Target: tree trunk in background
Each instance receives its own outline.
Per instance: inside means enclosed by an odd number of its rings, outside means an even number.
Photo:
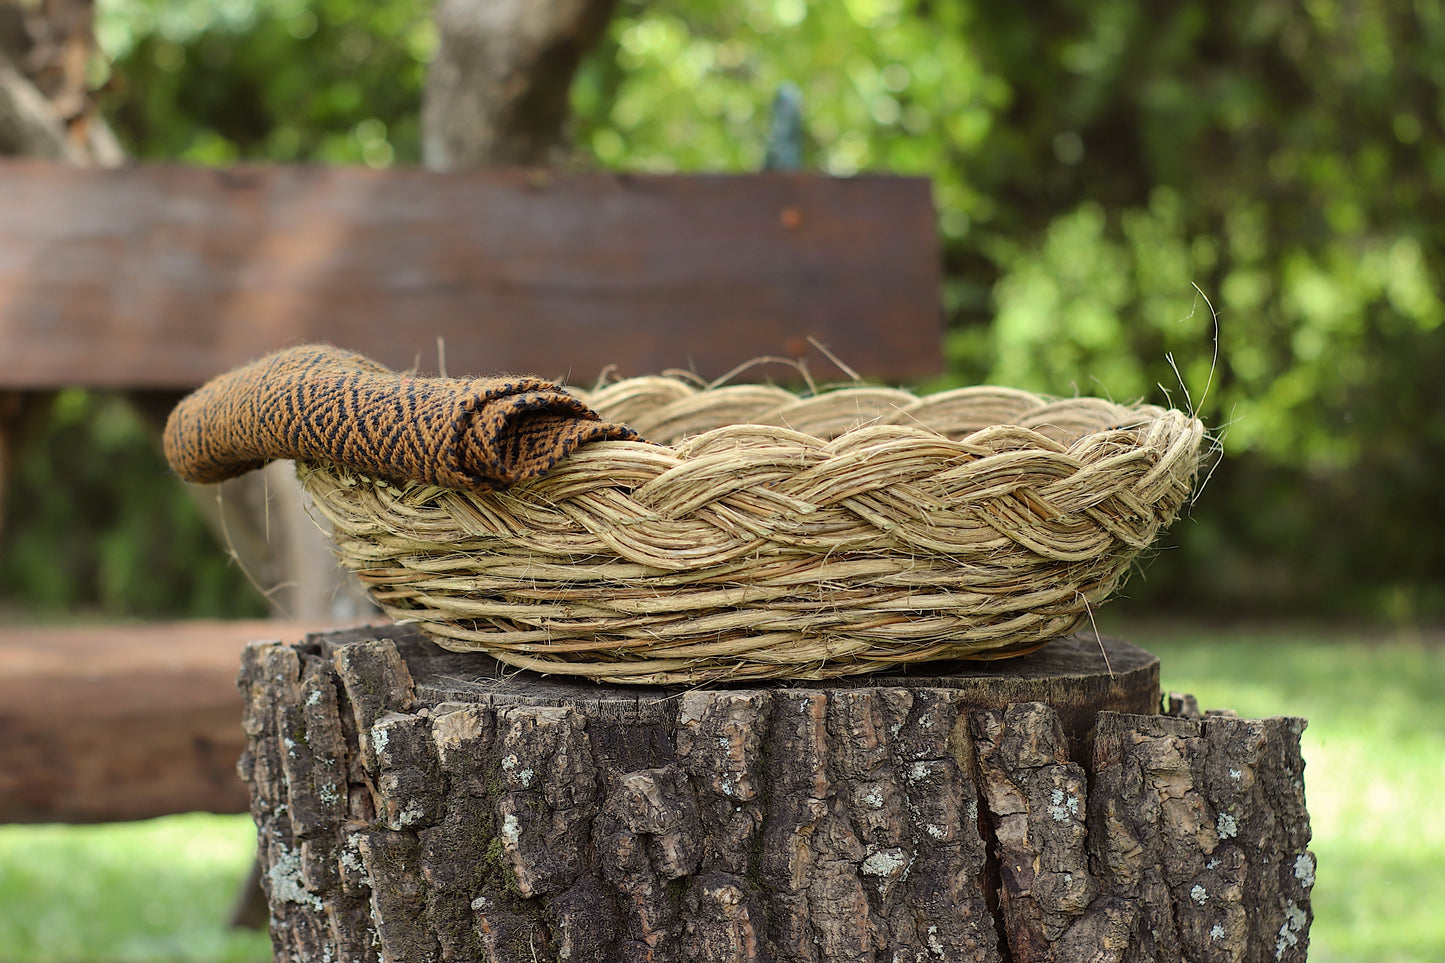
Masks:
[[[69,142],[63,122],[49,103],[18,69],[11,58],[0,50],[0,155],[32,157],[47,160],[61,160],[79,163],[84,161],[82,153]]]
[[[24,157],[82,165],[116,166],[125,160],[122,149],[101,117],[86,85],[86,63],[94,47],[92,0],[48,0],[37,7],[9,0],[0,0],[0,156]],[[8,483],[24,442],[38,430],[49,409],[53,392],[0,391],[0,521],[3,525]]]
[[[426,166],[440,171],[480,166],[543,165],[556,160],[564,139],[572,78],[585,52],[602,36],[616,0],[439,0],[435,15],[439,37],[437,53],[429,68],[423,108],[423,159]]]
[[[87,81],[87,65],[95,47],[93,30],[94,0],[46,0],[36,6],[7,0],[0,1],[0,154],[114,167],[124,162],[124,152],[99,113]]]
[[[1303,961],[1306,953],[1313,869],[1299,749],[1303,721],[1157,716],[1158,660],[1131,645],[1087,639],[1057,641],[1034,656],[983,665],[913,666],[909,675],[691,690],[606,686],[507,671],[478,653],[446,654],[404,627],[319,635],[304,645],[256,644],[247,650],[242,673],[248,748],[241,765],[258,823],[277,960],[651,961],[769,961],[773,963],[923,963],[927,961]]]

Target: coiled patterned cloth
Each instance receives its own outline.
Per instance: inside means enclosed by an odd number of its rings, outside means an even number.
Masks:
[[[424,378],[395,372],[355,352],[318,344],[285,349],[215,378],[183,400],[170,415],[163,440],[170,465],[187,482],[217,483],[282,459],[330,463],[389,480],[412,480],[455,490],[493,490],[542,475],[579,446],[598,440],[637,440],[637,433],[624,425],[605,422],[587,406],[553,383],[530,377],[475,379]]]

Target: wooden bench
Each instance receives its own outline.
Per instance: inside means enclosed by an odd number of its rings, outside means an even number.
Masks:
[[[240,651],[249,639],[295,640],[320,626],[275,621],[186,622],[160,625],[0,629],[0,822],[91,822],[136,819],[187,811],[244,812],[248,798],[233,769],[245,741],[238,722],[241,703],[235,684]]]
[[[586,385],[610,368],[623,376],[681,367],[712,380],[762,356],[805,359],[820,382],[844,379],[814,343],[866,376],[904,383],[942,369],[939,250],[929,184],[923,179],[776,174],[666,177],[511,170],[447,174],[306,167],[79,169],[42,162],[0,161],[0,477],[14,436],[13,416],[25,399],[70,386],[126,392],[159,417],[180,394],[226,369],[288,344],[319,340],[354,348],[396,368],[447,369],[452,375],[521,370]],[[297,639],[305,627],[288,623],[180,623],[162,626],[0,631],[0,821],[130,819],[192,810],[243,811],[246,797],[230,766],[243,744],[234,679],[243,642],[251,638]]]

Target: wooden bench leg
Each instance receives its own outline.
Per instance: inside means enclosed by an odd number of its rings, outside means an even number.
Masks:
[[[3,526],[4,514],[9,481],[18,462],[18,456],[24,442],[44,420],[54,396],[54,392],[12,391],[0,391],[0,526]]]
[[[267,928],[269,919],[269,910],[268,899],[261,883],[262,869],[260,860],[256,859],[252,864],[247,876],[239,889],[228,920],[228,925],[233,928],[263,930]]]

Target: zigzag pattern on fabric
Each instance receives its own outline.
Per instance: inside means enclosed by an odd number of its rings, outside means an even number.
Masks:
[[[394,481],[410,480],[460,490],[493,490],[539,476],[580,445],[599,440],[639,440],[635,430],[606,421],[556,384],[529,376],[474,379],[428,378],[396,373],[363,355],[322,344],[285,349],[215,378],[180,402],[170,415],[164,435],[165,452],[173,469],[186,481],[211,484],[241,475],[278,458],[330,463]]]

